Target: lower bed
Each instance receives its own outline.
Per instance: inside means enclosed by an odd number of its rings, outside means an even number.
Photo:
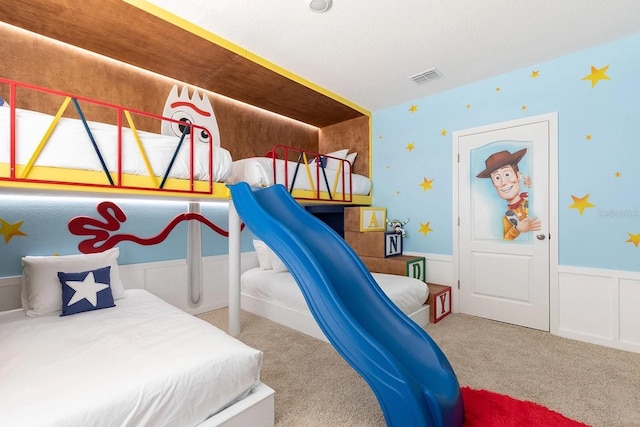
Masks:
[[[241,276],[241,305],[242,309],[261,316],[321,340],[328,341],[310,313],[301,291],[290,272],[257,267],[246,271]],[[425,283],[415,278],[381,273],[372,273],[373,277],[384,292],[397,306],[401,310],[420,326],[426,325],[429,321],[429,307],[426,303],[428,296],[428,288]]]
[[[249,420],[255,426],[273,426],[273,391],[259,381],[263,353],[246,345],[211,325],[168,304],[145,290],[126,290],[127,297],[116,301],[116,307],[61,317],[56,313],[28,318],[22,309],[0,313],[0,414],[0,426],[183,426],[206,425],[243,426]]]

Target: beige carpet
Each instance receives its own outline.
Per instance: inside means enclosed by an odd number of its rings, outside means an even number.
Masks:
[[[596,427],[640,426],[640,354],[621,351],[561,338],[546,333],[460,314],[451,314],[437,324],[430,324],[425,328],[446,354],[454,368],[461,385],[507,394],[519,399],[534,401],[569,417]],[[384,426],[385,422],[375,397],[365,382],[350,368],[330,345],[249,313],[242,311],[242,331],[238,339],[265,352],[261,381],[276,390],[275,401],[276,426],[313,426]],[[197,316],[224,330],[228,330],[228,311],[224,308]]]

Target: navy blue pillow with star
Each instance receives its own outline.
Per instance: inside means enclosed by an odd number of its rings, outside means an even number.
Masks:
[[[110,283],[110,271],[111,267],[107,266],[99,269],[76,273],[70,273],[58,272],[57,274],[62,286],[62,311],[61,316],[66,316],[82,312],[114,307],[115,305]]]

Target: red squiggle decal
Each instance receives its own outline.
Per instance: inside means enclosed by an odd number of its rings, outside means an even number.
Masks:
[[[117,231],[127,218],[125,214],[119,206],[112,202],[105,201],[100,203],[96,209],[105,221],[89,217],[83,216],[72,218],[67,225],[72,234],[80,236],[93,236],[93,238],[82,241],[78,246],[79,251],[83,253],[97,253],[111,248],[124,241],[130,241],[142,245],[153,245],[158,244],[165,240],[172,230],[182,221],[195,220],[199,221],[224,237],[228,237],[229,233],[216,225],[199,213],[182,213],[173,218],[163,230],[155,236],[148,238],[143,238],[130,234],[119,234],[111,235],[111,232]],[[244,229],[245,224],[243,223],[240,230]]]

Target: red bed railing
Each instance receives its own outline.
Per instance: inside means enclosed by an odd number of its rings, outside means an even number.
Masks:
[[[303,176],[300,178],[300,174],[307,174],[310,170],[315,176],[315,189],[311,190],[315,197],[307,197],[296,194],[296,199],[303,200],[316,200],[342,202],[353,202],[353,181],[351,164],[345,159],[282,145],[275,145],[271,153],[274,174],[273,179],[276,184],[279,170],[283,168],[284,183],[292,195],[295,190],[296,179],[308,179]],[[339,165],[337,172],[341,179],[339,180],[335,170],[329,170],[324,166],[327,159],[331,159],[337,161]],[[321,181],[325,184],[327,191],[321,191]],[[294,170],[290,171],[290,162],[295,162]],[[292,184],[288,185],[290,176],[292,176]],[[284,162],[277,162],[280,158]],[[340,184],[338,189],[338,180]]]
[[[118,191],[140,191],[156,193],[173,193],[177,194],[214,196],[213,139],[209,130],[199,125],[190,123],[186,126],[170,165],[165,173],[161,183],[156,186],[149,186],[127,185],[123,184],[123,163],[122,136],[125,129],[134,132],[134,136],[138,139],[137,130],[133,121],[133,117],[143,117],[150,120],[157,120],[159,125],[162,121],[180,124],[184,123],[170,118],[86,97],[3,78],[0,77],[0,86],[8,87],[10,115],[9,144],[9,175],[0,177],[0,181],[5,181],[35,184],[55,184],[85,188],[89,191],[96,188],[111,189]],[[24,176],[17,176],[17,160],[16,109],[21,103],[18,88],[22,94],[23,90],[51,95],[62,98],[61,106],[49,131],[53,131],[57,122],[65,112],[68,104],[72,102],[80,119],[87,129],[90,139],[92,139],[83,110],[80,104],[98,106],[114,112],[116,118],[117,136],[114,142],[117,146],[117,166],[115,171],[107,170],[98,147],[93,143],[101,162],[109,183],[105,184],[71,181],[57,178],[53,179],[34,179]],[[186,140],[190,147],[189,162],[189,178],[188,189],[168,189],[164,187],[174,160],[182,144]],[[196,189],[196,181],[194,177],[194,144],[203,142],[196,141],[196,132],[206,132],[209,136],[209,151],[208,167],[209,177],[204,188]],[[44,144],[37,149],[41,150],[48,139],[46,134],[42,140]],[[27,174],[31,165],[27,165]],[[125,126],[125,118],[129,127]],[[37,159],[38,153],[34,153]],[[115,174],[115,180],[111,177]]]

